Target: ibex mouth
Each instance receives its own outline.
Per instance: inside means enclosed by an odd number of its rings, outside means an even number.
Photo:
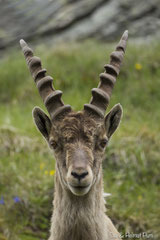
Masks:
[[[83,185],[78,185],[74,186],[76,185],[71,185],[71,187],[79,189],[83,189],[89,187],[91,185],[81,186]]]
[[[69,188],[73,194],[78,196],[82,196],[88,193],[90,189],[90,185],[91,187],[90,183],[89,185],[70,185],[69,183]]]

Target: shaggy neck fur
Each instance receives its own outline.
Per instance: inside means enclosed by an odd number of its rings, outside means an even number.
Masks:
[[[99,240],[106,239],[104,235],[105,235],[104,230],[107,226],[104,226],[105,222],[105,207],[103,195],[103,186],[102,173],[102,169],[100,169],[98,179],[92,187],[89,193],[83,196],[78,197],[72,194],[68,189],[63,187],[59,179],[60,178],[56,174],[55,184],[54,207],[51,226],[51,235],[49,240]]]

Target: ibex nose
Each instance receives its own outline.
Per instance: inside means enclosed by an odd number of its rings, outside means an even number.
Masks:
[[[73,176],[79,180],[79,181],[84,178],[86,178],[84,177],[88,175],[88,171],[86,171],[82,173],[77,173],[73,171],[71,173],[72,177]]]

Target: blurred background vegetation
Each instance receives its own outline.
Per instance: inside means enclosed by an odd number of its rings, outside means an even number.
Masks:
[[[122,234],[127,232],[137,234],[145,232],[152,235],[140,239],[160,239],[160,180],[159,176],[160,168],[160,62],[160,41],[148,31],[147,36],[152,36],[149,41],[145,41],[145,32],[138,42],[137,36],[131,28],[132,37],[128,45],[124,62],[112,96],[109,109],[119,101],[122,105],[125,113],[119,129],[111,140],[105,155],[104,168],[104,181],[105,191],[112,194],[107,200],[108,214]],[[38,105],[45,110],[36,88],[27,68],[21,51],[13,43],[19,40],[12,41],[3,34],[0,43],[5,42],[1,48],[0,71],[0,240],[26,240],[47,239],[49,229],[52,206],[54,182],[54,169],[55,162],[49,148],[36,129],[33,123],[31,113],[34,106]],[[60,89],[64,92],[63,97],[64,102],[72,105],[75,110],[83,109],[83,105],[88,102],[91,96],[91,89],[97,86],[99,79],[99,75],[103,70],[103,65],[109,61],[109,55],[114,49],[116,43],[106,43],[105,38],[99,40],[86,35],[85,40],[71,41],[64,38],[63,31],[56,30],[60,32],[58,45],[51,34],[46,39],[36,33],[28,35],[20,30],[14,35],[18,38],[26,36],[36,55],[40,56],[44,67],[48,69],[48,74],[54,77],[54,85],[56,89]],[[72,6],[72,13],[75,13],[77,4],[85,2],[80,0],[74,2],[70,1],[59,1],[61,11]],[[12,1],[15,9],[23,3],[27,11],[31,3],[40,7],[41,0],[20,2],[18,6],[16,1]],[[104,4],[91,5],[98,3],[88,1],[88,6],[92,6],[93,13],[86,17],[93,17],[97,8],[97,15],[98,10]],[[119,32],[115,30],[115,35],[112,30],[108,38],[118,40]],[[6,0],[4,8],[4,12],[11,7],[11,1]],[[104,5],[107,10],[107,4],[115,6],[113,1],[107,1]],[[55,6],[58,1],[45,1]],[[17,28],[18,22],[13,21],[11,26]],[[53,20],[58,14],[58,9],[53,15]],[[124,27],[132,22],[126,20]],[[130,12],[135,12],[133,4]],[[151,10],[154,10],[153,3],[158,3],[153,1]],[[9,18],[16,17],[12,13]],[[35,16],[32,11],[29,16]],[[153,16],[154,12],[148,11]],[[145,17],[150,17],[146,13]]]

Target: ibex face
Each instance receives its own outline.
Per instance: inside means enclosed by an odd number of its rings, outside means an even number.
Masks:
[[[37,127],[47,141],[49,145],[53,150],[56,161],[56,174],[61,184],[66,190],[70,191],[74,194],[80,196],[87,194],[92,187],[100,177],[102,160],[105,148],[111,136],[117,128],[120,122],[122,114],[122,108],[120,104],[115,105],[105,117],[104,115],[109,102],[113,87],[116,81],[116,78],[119,73],[125,50],[128,36],[128,32],[126,30],[116,48],[116,51],[111,54],[110,64],[105,65],[105,72],[100,75],[100,83],[97,88],[92,89],[92,97],[90,103],[84,105],[84,109],[82,111],[75,113],[69,105],[65,105],[61,99],[62,92],[53,88],[52,85],[52,78],[49,76],[45,76],[46,70],[42,69],[40,59],[34,56],[32,51],[22,39],[20,42],[21,46],[31,73],[37,85],[40,94],[45,104],[50,115],[50,119],[39,107],[34,108],[33,113],[34,120]]]
[[[57,175],[59,178],[62,185],[76,195],[83,195],[87,193],[98,178],[99,174],[101,174],[99,170],[101,166],[103,154],[108,141],[112,133],[114,132],[118,125],[122,114],[122,110],[120,106],[121,105],[117,105],[104,120],[96,119],[83,112],[73,113],[73,111],[59,121],[54,123],[51,128],[49,132],[49,136],[48,141],[51,148],[53,149],[55,157],[57,161]],[[110,123],[111,114],[113,123]],[[111,128],[108,131],[108,126]]]

